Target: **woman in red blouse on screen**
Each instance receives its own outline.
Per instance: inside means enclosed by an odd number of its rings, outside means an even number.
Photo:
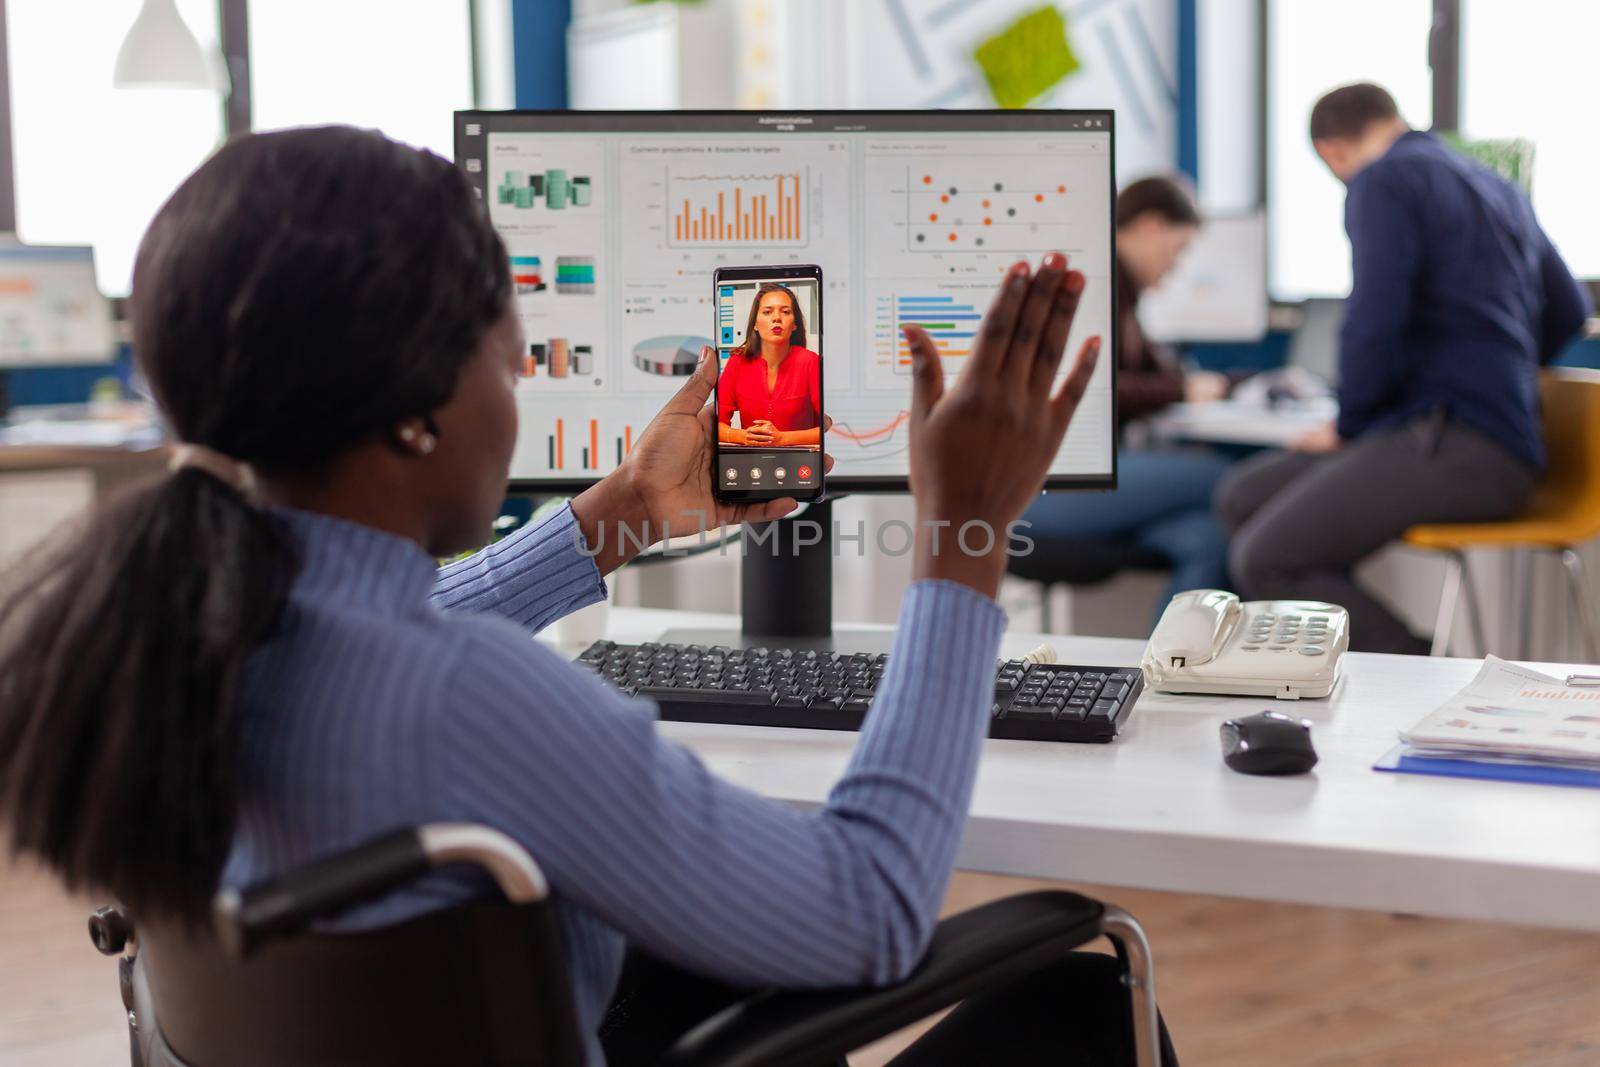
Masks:
[[[721,444],[758,447],[805,446],[820,448],[822,411],[820,355],[806,348],[804,317],[793,292],[787,287],[769,282],[759,287],[752,304],[743,345],[735,349],[721,372],[717,390],[718,433]],[[732,416],[737,409],[740,426],[732,426]]]

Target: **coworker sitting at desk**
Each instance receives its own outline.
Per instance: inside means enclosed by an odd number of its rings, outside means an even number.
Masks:
[[[1391,95],[1377,85],[1359,84],[1333,90],[1316,103],[1309,120],[1313,148],[1347,188],[1345,222],[1352,250],[1352,283],[1340,336],[1337,424],[1308,435],[1289,453],[1272,453],[1243,462],[1218,488],[1217,511],[1233,535],[1230,571],[1247,598],[1307,598],[1339,603],[1351,612],[1352,646],[1369,652],[1424,653],[1428,645],[1352,580],[1354,564],[1418,523],[1493,521],[1510,517],[1522,507],[1545,465],[1536,371],[1556,356],[1584,324],[1587,300],[1542,229],[1522,191],[1490,170],[1402,121]]]
[[[1045,495],[1032,502],[1024,516],[1042,535],[1082,540],[1129,539],[1171,560],[1172,576],[1158,603],[1158,612],[1176,592],[1198,588],[1226,588],[1226,538],[1210,507],[1214,488],[1229,466],[1227,458],[1201,448],[1119,448],[1116,491],[1110,493]],[[1117,196],[1116,209],[1117,415],[1120,427],[1181,401],[1202,402],[1223,398],[1229,389],[1226,376],[1208,372],[1184,372],[1171,352],[1144,337],[1136,313],[1140,294],[1167,276],[1202,221],[1191,196],[1182,183],[1156,175],[1132,183]]]
[[[792,289],[776,283],[761,284],[752,302],[743,345],[735,349],[721,373],[717,391],[718,440],[724,445],[763,447],[786,446],[812,446],[820,451],[822,402],[821,361],[819,354],[806,348],[805,319]],[[737,410],[740,426],[730,425]]]
[[[664,1046],[737,994],[722,985],[803,987],[895,982],[915,967],[934,926],[969,807],[1004,617],[993,600],[1003,569],[1003,538],[987,555],[937,551],[923,535],[884,684],[846,770],[823,808],[804,812],[716,779],[690,751],[659,736],[651,703],[626,697],[527,634],[605,594],[601,576],[626,559],[617,526],[681,529],[697,510],[722,523],[778,517],[794,500],[735,508],[715,504],[709,474],[711,352],[615,471],[546,519],[441,572],[434,560],[483,541],[502,501],[518,425],[515,393],[523,344],[504,247],[455,166],[372,132],[330,126],[245,136],[226,143],[162,207],[140,245],[130,306],[135,353],[179,445],[172,475],[104,510],[0,604],[0,810],[13,845],[48,862],[71,885],[112,892],[138,915],[203,920],[218,884],[239,888],[398,827],[449,820],[491,825],[528,847],[551,882],[590,1065],[653,1063]],[[946,395],[932,341],[915,333],[910,462],[918,510],[930,523],[1007,525],[1041,484],[1096,362],[1092,342],[1054,397],[1024,385],[1053,378],[1085,279],[1053,254],[1035,274],[1019,263],[1005,275],[984,344]],[[1043,979],[973,997],[924,1041],[1023,1040],[1022,1062],[1061,1062],[1122,1034],[1118,969],[1107,957],[1082,956]],[[381,927],[492,892],[487,882],[444,869],[333,920],[335,930]],[[605,1020],[630,945],[672,965],[658,984],[633,990],[627,1011]],[[982,450],[969,444],[1002,418],[1013,431]]]

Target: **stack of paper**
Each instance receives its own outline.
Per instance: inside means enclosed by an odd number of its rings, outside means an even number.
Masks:
[[[1377,763],[1376,769],[1600,786],[1600,688],[1567,685],[1565,681],[1489,656],[1474,681],[1400,737],[1404,744]]]
[[[1563,681],[1490,656],[1472,683],[1400,737],[1415,750],[1475,758],[1532,759],[1600,766],[1600,688],[1568,687]]]

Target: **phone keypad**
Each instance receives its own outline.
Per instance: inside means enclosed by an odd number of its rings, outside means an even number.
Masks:
[[[1297,614],[1263,614],[1253,617],[1248,624],[1240,650],[1244,652],[1280,652],[1297,651],[1302,655],[1312,657],[1326,655],[1326,644],[1329,639],[1331,619],[1327,614],[1313,614],[1305,616]]]

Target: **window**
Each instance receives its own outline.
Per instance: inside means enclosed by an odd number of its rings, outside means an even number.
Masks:
[[[1267,193],[1269,213],[1269,284],[1274,298],[1341,297],[1349,293],[1349,245],[1343,231],[1343,188],[1316,156],[1307,137],[1309,110],[1324,91],[1354,81],[1373,81],[1386,87],[1395,97],[1403,115],[1414,127],[1427,128],[1432,122],[1431,80],[1426,51],[1432,16],[1429,0],[1344,0],[1338,4],[1308,3],[1303,0],[1269,0],[1267,15]]]
[[[1577,276],[1600,277],[1600,228],[1594,221],[1593,193],[1600,156],[1594,121],[1595,100],[1600,97],[1600,74],[1593,57],[1594,43],[1600,40],[1600,5],[1520,0],[1463,0],[1461,21],[1461,133],[1468,138],[1524,138],[1534,142],[1532,200],[1540,221]]]
[[[138,243],[153,214],[183,179],[222,141],[224,130],[222,99],[205,91],[117,90],[111,86],[116,54],[140,7],[140,0],[107,0],[94,6],[53,0],[10,0],[4,5],[8,24],[18,237],[29,244],[93,244],[101,288],[110,295],[127,294]],[[377,0],[256,0],[248,5],[254,128],[336,122],[377,127],[395,138],[452,156],[452,111],[473,105],[471,21],[468,0],[445,0],[401,6]],[[179,11],[204,48],[218,53],[218,0],[176,0]]]
[[[253,127],[257,130],[299,125],[340,123],[379,128],[391,137],[453,158],[453,111],[473,106],[471,22],[467,0],[432,0],[428,3],[397,4],[390,0],[256,0],[248,5]]]
[[[116,0],[93,6],[52,0],[9,0],[5,5],[8,28],[18,237],[33,244],[89,244],[95,246],[100,287],[111,296],[128,293],[137,244],[154,213],[177,186],[220,142],[224,130],[220,96],[206,91],[118,90],[111,87],[116,54],[138,11],[138,0]],[[179,11],[204,48],[215,50],[219,31],[215,0],[178,0]]]

